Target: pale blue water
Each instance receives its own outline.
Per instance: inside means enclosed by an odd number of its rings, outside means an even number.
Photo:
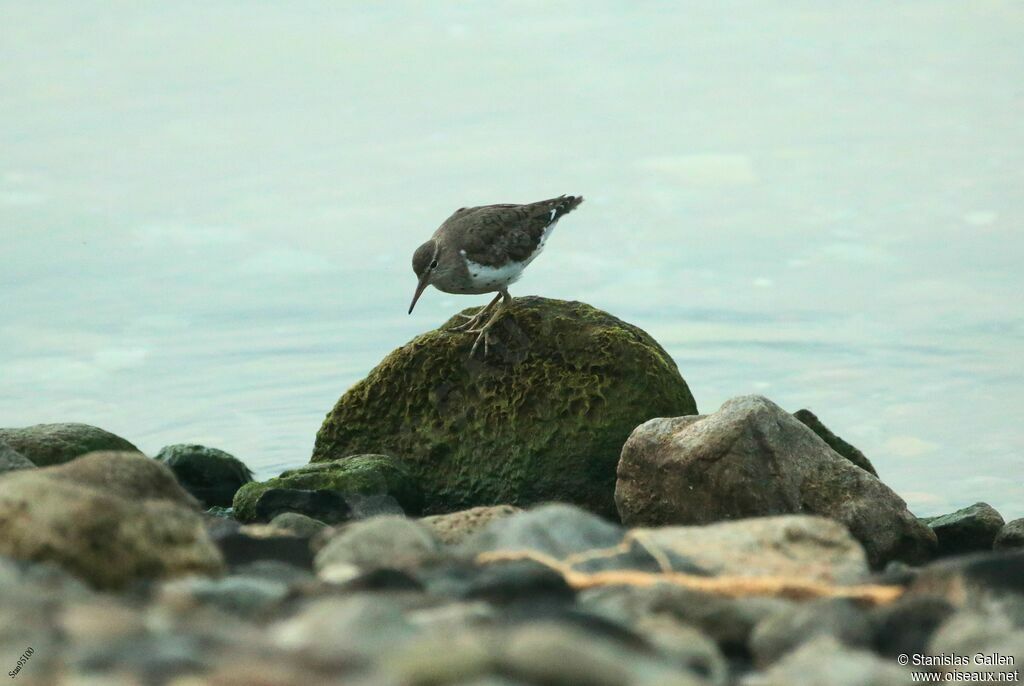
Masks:
[[[760,392],[792,410],[807,406],[873,460],[883,478],[922,516],[985,500],[1010,517],[1024,516],[1024,394],[1022,278],[1024,194],[1024,5],[1012,2],[714,2],[465,3],[425,9],[427,3],[4,2],[0,14],[0,426],[83,420],[117,432],[151,453],[170,442],[197,441],[232,451],[265,476],[307,461],[324,412],[387,352],[461,308],[487,299],[427,292],[412,317],[405,314],[414,286],[410,254],[454,208],[470,204],[529,201],[562,193],[581,193],[588,199],[559,229],[512,293],[584,300],[645,328],[672,352],[704,412],[732,396]]]

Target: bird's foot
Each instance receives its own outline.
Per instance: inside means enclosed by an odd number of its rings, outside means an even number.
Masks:
[[[483,357],[487,357],[491,343],[492,329],[499,321],[505,313],[504,308],[499,308],[490,318],[484,326],[477,328],[467,329],[465,333],[473,333],[478,334],[470,351],[470,357],[474,356],[482,341],[483,344]]]
[[[471,350],[469,355],[472,359],[482,340],[484,346],[483,349],[483,357],[486,358],[489,352],[491,333],[488,326],[474,331],[478,334],[471,349]]]
[[[461,313],[457,313],[457,316],[468,320],[461,324],[450,329],[450,331],[454,331],[472,333],[490,314],[501,299],[500,292],[492,301],[472,315],[468,315]]]
[[[485,309],[482,309],[473,315],[457,313],[456,316],[466,319],[466,321],[456,326],[450,328],[449,331],[458,332],[465,332],[470,333],[474,332],[475,327],[479,326],[482,321],[484,321]]]

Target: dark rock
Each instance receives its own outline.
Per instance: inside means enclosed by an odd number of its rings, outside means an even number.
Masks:
[[[94,488],[103,492],[133,501],[148,500],[164,500],[192,509],[199,509],[199,502],[182,488],[169,468],[136,452],[95,452],[79,457],[71,462],[43,469],[40,473],[52,478]]]
[[[622,449],[615,495],[622,521],[628,525],[704,524],[729,519],[789,513],[815,514],[838,520],[862,543],[873,567],[880,567],[893,558],[917,563],[930,557],[935,547],[934,534],[909,513],[903,500],[876,478],[839,455],[796,418],[761,396],[746,396],[727,401],[715,415],[653,419],[636,428]]]
[[[75,466],[75,464],[11,473],[0,479],[0,554],[31,561],[52,561],[100,588],[122,588],[138,579],[162,578],[191,573],[220,574],[223,568],[223,560],[208,536],[201,517],[197,512],[168,500],[123,496],[118,492],[123,483],[116,477],[95,480],[102,488],[83,480],[54,477],[55,472]],[[150,495],[162,494],[157,482]],[[162,465],[153,462],[154,467],[166,471]],[[149,463],[148,458],[130,458]],[[174,486],[180,489],[167,471]],[[135,484],[128,493],[137,491]]]
[[[403,570],[412,570],[427,562],[439,559],[440,545],[430,529],[414,520],[392,516],[382,516],[355,522],[344,527],[325,543],[316,555],[315,565],[319,573],[334,565],[352,565],[361,569],[389,568]]]
[[[408,591],[413,592],[420,592],[424,590],[423,584],[414,577],[404,571],[388,568],[375,568],[359,574],[341,585],[343,591],[348,592]]]
[[[490,565],[483,568],[472,578],[464,594],[465,599],[485,600],[497,605],[509,605],[515,603],[539,604],[548,608],[572,603],[577,593],[570,587],[561,574],[545,566],[529,561],[518,561],[496,565]]]
[[[235,515],[240,521],[266,520],[286,511],[295,511],[328,523],[342,522],[354,517],[366,516],[372,507],[378,512],[394,510],[391,501],[385,498],[365,498],[365,496],[392,496],[402,510],[417,515],[422,508],[422,493],[403,462],[388,455],[353,455],[342,460],[315,463],[284,472],[279,476],[264,482],[255,482],[244,485],[235,495],[234,503]]]
[[[894,686],[910,683],[908,676],[893,660],[880,658],[865,650],[852,649],[828,635],[821,635],[804,644],[764,671],[747,675],[738,682],[742,686],[839,686]]]
[[[299,536],[310,538],[326,528],[326,524],[321,521],[296,512],[285,512],[276,516],[269,522],[271,526],[287,530]]]
[[[313,554],[310,548],[309,538],[290,535],[264,535],[256,536],[241,529],[225,532],[215,538],[215,542],[229,567],[233,569],[259,561],[279,561],[305,569],[313,569]]]
[[[832,432],[828,427],[824,425],[814,413],[807,409],[800,409],[792,415],[807,426],[836,452],[854,464],[877,477],[877,472],[866,456],[859,450]]]
[[[995,539],[1004,525],[1003,517],[993,508],[983,501],[949,514],[922,519],[936,534],[938,541],[938,551],[941,556],[991,550]]]
[[[35,468],[36,465],[2,441],[0,441],[0,474],[12,471]]]
[[[874,647],[879,654],[894,658],[900,654],[913,655],[926,653],[930,639],[935,630],[950,616],[955,612],[955,608],[944,598],[912,595],[903,597],[892,603],[873,609],[871,616],[875,628]]]
[[[221,450],[193,444],[176,444],[163,447],[154,458],[170,467],[184,488],[203,503],[205,507],[216,506],[231,506],[235,492],[243,485],[252,481],[252,472],[247,466],[235,457]]]
[[[20,428],[12,428],[0,429],[0,441],[6,442],[13,449],[39,467],[65,463],[87,453],[98,451],[122,451],[139,452],[137,447],[121,437],[94,426],[74,423],[61,423],[57,424],[43,424]]]
[[[823,599],[797,604],[762,621],[755,627],[750,637],[750,650],[758,667],[763,668],[777,661],[803,644],[821,635],[829,635],[846,646],[867,649],[872,646],[873,632],[871,623],[866,613],[849,600]]]
[[[510,505],[497,505],[495,506],[483,506],[441,515],[435,515],[422,518],[421,521],[432,529],[441,541],[446,544],[458,544],[493,520],[503,518],[521,512],[521,509]]]
[[[510,346],[495,345],[486,358],[469,356],[473,337],[448,331],[459,320],[453,318],[440,329],[426,333],[391,353],[365,378],[342,396],[318,432],[312,460],[317,463],[375,449],[403,457],[425,492],[425,512],[434,513],[501,503],[520,505],[567,499],[607,518],[616,515],[612,495],[621,444],[636,425],[652,417],[696,413],[695,402],[671,357],[642,330],[585,304],[530,297],[518,299],[496,328],[496,340],[510,342]]]
[[[345,522],[352,518],[351,509],[343,494],[332,490],[308,490],[289,488],[269,488],[256,495],[254,504],[251,509],[252,515],[251,519],[247,518],[242,521],[269,521],[283,514],[294,513],[331,524]]]
[[[993,550],[1008,550],[1020,548],[1024,548],[1024,517],[1010,521],[1003,526],[993,543]]]
[[[984,604],[989,599],[1009,594],[1020,599],[1024,594],[1024,551],[978,553],[940,560],[923,567],[907,592],[916,595],[930,595],[942,597],[957,607],[976,607]]]

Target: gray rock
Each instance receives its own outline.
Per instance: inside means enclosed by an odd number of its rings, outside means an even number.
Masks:
[[[982,609],[966,610],[957,612],[949,617],[937,628],[928,644],[928,650],[939,653],[972,655],[985,650],[987,646],[998,641],[1016,629],[1013,622],[997,607],[987,607]]]
[[[299,513],[293,512],[285,512],[273,518],[269,523],[272,526],[290,531],[300,536],[310,538],[319,532],[325,529],[327,525],[323,522]]]
[[[993,543],[993,550],[1008,550],[1020,548],[1024,548],[1024,518],[1019,518],[1006,523],[1002,528]]]
[[[684,624],[694,626],[714,641],[726,652],[736,654],[747,654],[749,636],[755,626],[766,619],[791,607],[792,601],[766,597],[729,598],[704,594],[667,584],[661,584],[651,587],[618,586],[599,588],[580,592],[577,602],[581,609],[599,615],[628,627],[638,626],[650,616],[667,615]]]
[[[138,448],[126,440],[102,429],[90,425],[73,423],[60,423],[58,424],[43,424],[20,428],[8,428],[0,429],[0,440],[8,443],[10,447],[39,467],[65,463],[87,453],[98,451],[125,451],[138,452]]]
[[[800,409],[792,415],[810,428],[817,435],[836,452],[854,464],[877,477],[877,472],[866,456],[859,450],[835,434],[826,426],[820,420],[814,413],[807,409]]]
[[[369,593],[361,593],[343,597],[318,598],[308,603],[293,617],[271,624],[269,634],[274,644],[282,649],[299,654],[323,666],[346,666],[357,660],[378,659],[382,660],[400,650],[418,633],[405,617],[404,607],[392,597]]]
[[[908,674],[889,659],[882,659],[867,651],[851,649],[843,645],[831,636],[824,635],[807,642],[765,671],[746,675],[739,683],[743,686],[821,686],[825,684],[832,686],[900,686],[909,683]]]
[[[289,595],[289,585],[280,581],[235,574],[217,579],[210,579],[194,577],[166,582],[161,586],[159,602],[164,605],[180,608],[184,606],[211,606],[232,614],[250,619],[266,616]]]
[[[631,534],[640,538],[649,547],[689,558],[693,563],[715,575],[763,576],[780,576],[833,583],[855,583],[863,581],[869,572],[864,551],[859,542],[853,538],[844,526],[833,520],[803,515],[787,515],[774,517],[760,517],[700,526],[668,527],[653,529],[633,529]]]
[[[176,444],[163,447],[154,458],[164,463],[170,468],[185,489],[203,503],[204,507],[219,506],[230,507],[235,493],[244,484],[252,481],[252,471],[238,459],[225,451],[196,444]]]
[[[757,666],[763,668],[775,662],[805,643],[823,635],[830,636],[843,645],[863,649],[870,649],[873,642],[873,626],[866,613],[849,600],[821,599],[816,601],[794,604],[791,608],[769,617],[755,627],[750,637],[750,651]]]
[[[136,452],[94,452],[80,457],[69,463],[49,467],[39,472],[47,477],[97,489],[112,495],[130,500],[162,500],[192,509],[199,509],[199,502],[183,489],[169,468]]]
[[[395,497],[389,494],[371,494],[347,493],[343,495],[351,511],[351,519],[366,519],[381,516],[405,516],[405,512]]]
[[[0,441],[0,474],[17,470],[35,468],[36,465],[2,441]]]
[[[938,544],[938,554],[944,556],[991,550],[995,539],[1004,525],[1003,517],[993,508],[984,502],[980,502],[946,515],[921,519],[936,533]]]
[[[433,530],[439,539],[446,544],[457,544],[462,542],[470,535],[483,528],[493,520],[503,518],[521,512],[520,508],[509,505],[497,505],[477,507],[441,515],[435,515],[422,518],[422,522]]]
[[[614,547],[622,540],[624,531],[621,527],[573,505],[559,503],[541,506],[506,517],[494,519],[485,527],[464,542],[463,549],[473,554],[497,550],[508,551],[531,550],[561,559],[570,555],[596,549]]]
[[[660,569],[658,561],[647,549],[635,543],[619,551],[613,550],[623,542],[624,529],[574,505],[550,504],[494,520],[485,527],[469,537],[458,547],[460,556],[471,559],[484,552],[499,551],[504,552],[531,551],[562,560],[579,555],[586,555],[586,559],[572,565],[579,571],[590,572],[611,569],[633,569],[645,571],[656,571]],[[665,549],[664,554],[674,570],[692,573],[705,573],[687,558],[670,549]],[[598,551],[605,551],[598,555],[590,555]]]
[[[506,674],[530,683],[549,684],[586,684],[592,686],[697,686],[707,683],[696,674],[684,672],[664,660],[583,631],[573,626],[548,621],[528,623],[510,631],[503,638],[497,660],[499,673]]]
[[[15,472],[0,480],[0,554],[25,560],[54,562],[97,587],[108,588],[122,587],[137,579],[169,577],[188,573],[219,574],[223,569],[223,560],[208,537],[199,513],[163,499],[131,499],[115,494],[116,489],[100,489],[72,479],[54,478],[53,472],[72,465]]]
[[[651,646],[655,647],[668,662],[685,671],[706,680],[709,685],[724,686],[729,681],[729,668],[725,658],[714,641],[696,628],[663,613],[640,617],[631,628],[646,639]]]
[[[284,584],[291,588],[312,584],[316,581],[316,576],[309,571],[296,565],[278,560],[257,560],[252,562],[236,566],[232,571],[235,575],[267,580]]]
[[[355,522],[344,527],[325,544],[316,555],[315,566],[320,573],[335,565],[352,565],[362,569],[390,568],[404,570],[413,570],[421,565],[439,559],[440,545],[430,529],[416,521],[401,517],[383,516]]]
[[[616,502],[623,522],[632,526],[659,526],[669,524],[703,524],[729,519],[789,513],[814,514],[839,520],[863,544],[871,566],[880,567],[893,558],[917,563],[930,557],[935,547],[934,533],[909,513],[903,500],[876,478],[836,453],[806,426],[763,396],[747,396],[729,400],[713,415],[653,419],[635,429],[624,446],[618,468]]]

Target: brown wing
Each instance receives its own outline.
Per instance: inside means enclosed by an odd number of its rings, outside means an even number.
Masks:
[[[564,196],[523,205],[501,204],[458,209],[438,230],[459,235],[459,243],[469,259],[482,265],[497,266],[508,260],[524,261],[533,255],[544,234],[545,229],[564,215],[570,212],[582,202],[582,196]]]

